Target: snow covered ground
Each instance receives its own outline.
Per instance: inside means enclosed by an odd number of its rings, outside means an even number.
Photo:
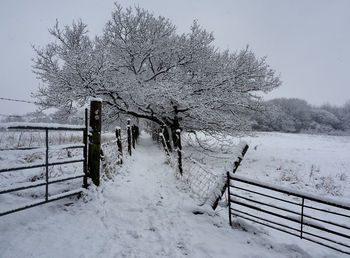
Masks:
[[[299,191],[310,192],[319,195],[350,202],[350,187],[349,183],[350,179],[350,136],[336,136],[320,135],[277,133],[256,133],[255,136],[245,137],[239,139],[231,138],[227,138],[227,145],[223,147],[221,143],[209,138],[209,142],[215,150],[214,152],[204,151],[197,146],[196,143],[187,136],[187,143],[184,148],[185,152],[185,160],[188,156],[198,161],[209,170],[217,174],[220,174],[230,168],[236,156],[234,145],[235,146],[242,140],[246,141],[249,145],[248,151],[237,173],[242,176],[262,181],[286,186]],[[200,134],[202,140],[205,137]]]
[[[250,144],[250,149],[238,173],[245,176],[267,182],[275,183],[306,192],[312,192],[317,195],[330,197],[336,200],[343,200],[350,203],[350,136],[338,136],[274,133],[260,133],[255,137],[249,137],[245,138]]]
[[[175,169],[169,166],[163,151],[153,144],[149,136],[144,134],[141,138],[136,150],[131,158],[127,158],[124,165],[117,169],[117,173],[105,178],[100,188],[90,187],[80,199],[66,199],[6,216],[0,218],[0,257],[184,257],[342,257],[342,254],[306,241],[236,219],[232,230],[228,224],[227,208],[219,207],[215,213],[208,206],[199,206],[197,200],[192,198],[188,186],[175,178]],[[350,152],[350,138],[269,133],[246,138],[251,145],[238,174],[272,183],[277,183],[303,190],[307,189],[322,195],[349,200],[349,172],[350,162],[347,158]],[[193,157],[199,159],[203,164],[219,173],[229,160],[231,153],[225,150],[221,153],[194,153]],[[184,151],[191,151],[191,146],[185,146]]]

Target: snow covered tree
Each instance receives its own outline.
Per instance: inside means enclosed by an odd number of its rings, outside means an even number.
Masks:
[[[33,71],[44,84],[33,95],[38,98],[41,107],[46,108],[54,107],[69,113],[74,111],[74,107],[85,104],[89,97],[96,96],[96,93],[103,84],[104,77],[105,59],[103,48],[98,39],[91,41],[87,34],[87,25],[80,21],[74,22],[71,27],[66,26],[61,30],[57,21],[55,25],[49,32],[55,38],[54,42],[50,43],[43,48],[34,47],[37,56],[34,60]]]
[[[174,25],[167,19],[161,16],[157,17],[146,10],[137,7],[124,9],[117,4],[111,18],[106,24],[103,35],[92,40],[87,36],[87,26],[80,21],[62,29],[57,24],[50,32],[56,40],[43,48],[35,48],[38,57],[34,60],[34,71],[43,84],[36,95],[44,107],[56,107],[67,110],[77,105],[83,105],[89,97],[102,97],[107,120],[113,120],[120,114],[130,115],[139,118],[144,118],[160,124],[165,124],[171,128],[177,128],[179,123],[185,131],[201,131],[214,134],[223,133],[232,134],[249,129],[250,121],[245,118],[248,113],[261,109],[260,97],[255,93],[268,92],[280,85],[280,80],[266,62],[266,58],[257,58],[249,48],[237,52],[221,51],[213,46],[214,36],[194,22],[189,33],[178,34]]]

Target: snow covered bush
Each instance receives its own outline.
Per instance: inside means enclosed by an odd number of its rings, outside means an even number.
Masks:
[[[347,112],[348,108],[346,103],[343,107],[334,107],[327,105],[319,107],[313,107],[304,100],[293,98],[289,99],[285,98],[280,98],[274,99],[265,102],[265,112],[253,114],[252,119],[254,122],[253,128],[256,130],[265,131],[276,131],[298,133],[316,133],[339,134],[350,129],[347,124],[350,124],[350,117]]]

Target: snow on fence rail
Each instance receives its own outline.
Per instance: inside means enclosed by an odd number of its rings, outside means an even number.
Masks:
[[[85,126],[77,125],[62,124],[48,123],[28,123],[16,122],[12,122],[10,123],[0,123],[0,129],[19,129],[24,130],[22,129],[34,130],[38,129],[39,130],[49,129],[50,130],[62,130],[77,131],[81,131],[85,129]]]
[[[229,209],[229,222],[232,227],[232,216],[234,216],[272,228],[286,233],[350,255],[350,246],[349,242],[350,236],[350,204],[316,196],[282,187],[264,183],[232,174],[228,172],[227,175],[228,195]]]
[[[87,142],[88,132],[87,121],[85,126],[82,126],[41,123],[6,123],[0,124],[0,129],[11,130],[43,130],[45,133],[45,148],[32,148],[36,151],[40,150],[45,152],[45,162],[38,162],[28,165],[1,167],[0,169],[0,173],[14,173],[19,170],[23,170],[44,167],[45,169],[45,180],[38,180],[34,182],[19,183],[12,186],[0,189],[0,195],[42,186],[45,186],[45,198],[42,200],[32,202],[20,207],[4,211],[0,211],[0,216],[2,216],[40,205],[46,203],[78,194],[83,190],[80,188],[49,196],[49,185],[51,184],[74,180],[74,179],[83,178],[83,187],[87,187]],[[79,131],[83,132],[83,144],[74,144],[56,145],[49,147],[49,131],[56,131],[54,130],[75,131]],[[79,162],[83,162],[83,173],[79,173],[78,175],[73,175],[63,176],[52,179],[49,178],[49,167],[57,165],[69,164]],[[53,160],[49,162],[49,149],[51,150],[51,148],[55,150],[59,149],[76,148],[83,148],[83,158],[79,157]],[[4,151],[28,151],[28,148],[24,150],[15,149],[1,150]],[[85,117],[87,120],[87,110]]]

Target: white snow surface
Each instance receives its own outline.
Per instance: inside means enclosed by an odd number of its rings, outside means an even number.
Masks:
[[[148,136],[143,135],[132,157],[125,159],[125,163],[111,179],[102,181],[101,187],[90,186],[80,199],[65,199],[10,215],[0,217],[0,257],[126,257],[283,257],[343,257],[342,254],[300,239],[280,233],[271,234],[269,230],[240,220],[234,220],[234,228],[229,228],[227,210],[219,207],[215,213],[208,206],[200,206],[190,196],[188,187],[175,177],[176,171],[168,165],[164,152],[155,145]],[[253,162],[255,155],[249,155],[249,160]],[[202,213],[195,216],[194,211]]]
[[[95,97],[91,97],[90,100],[90,101],[101,102],[103,101],[102,98]]]

